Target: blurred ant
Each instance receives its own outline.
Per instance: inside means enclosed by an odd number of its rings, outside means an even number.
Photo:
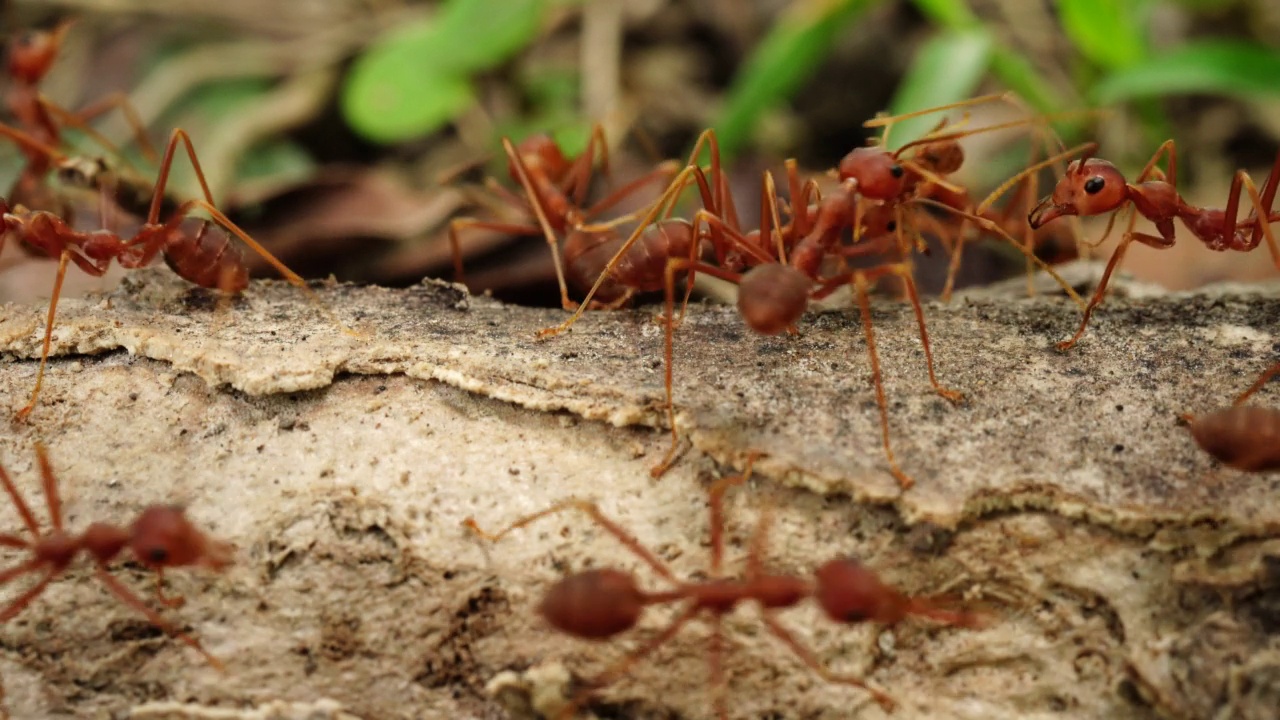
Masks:
[[[608,176],[608,149],[602,125],[595,124],[584,152],[571,159],[550,136],[543,134],[530,136],[515,146],[507,137],[501,141],[508,160],[508,174],[524,191],[523,198],[491,180],[487,185],[500,201],[536,218],[537,225],[461,218],[449,222],[449,235],[454,263],[455,281],[465,283],[459,231],[470,228],[484,229],[520,236],[544,235],[552,255],[564,309],[573,310],[580,306],[569,297],[568,284],[578,288],[586,287],[595,276],[594,265],[579,258],[595,246],[597,236],[606,237],[610,228],[627,220],[626,216],[603,224],[588,224],[587,220],[599,215],[655,180],[668,179],[677,171],[674,163],[663,163],[653,170],[619,188],[589,207],[583,207],[591,183],[596,154],[602,157],[602,171]],[[630,294],[620,289],[590,307],[619,307],[630,299]],[[557,236],[570,232],[565,244],[563,263]]]
[[[1243,404],[1247,399],[1280,373],[1280,361],[1266,370],[1251,387],[1238,396],[1231,407],[1199,416],[1187,414],[1181,416],[1198,445],[1209,454],[1230,467],[1247,472],[1264,472],[1280,470],[1280,410]]]
[[[894,699],[857,676],[833,673],[774,616],[775,612],[796,606],[809,597],[816,601],[830,620],[845,624],[870,622],[891,626],[914,614],[947,625],[974,628],[983,627],[986,618],[970,612],[949,610],[928,599],[908,596],[882,582],[876,574],[856,559],[841,556],[820,566],[811,578],[769,573],[764,566],[770,512],[763,512],[750,543],[745,578],[735,579],[720,576],[724,549],[723,494],[749,479],[756,454],[752,454],[742,474],[721,479],[710,488],[710,531],[711,559],[708,581],[682,581],[632,534],[605,515],[595,503],[571,499],[522,518],[497,533],[484,532],[471,517],[463,525],[491,542],[546,516],[570,510],[581,511],[673,586],[668,590],[652,592],[641,589],[633,573],[615,568],[598,568],[568,575],[547,590],[537,612],[555,629],[581,639],[604,641],[635,627],[646,607],[684,601],[684,607],[668,626],[587,684],[590,690],[600,688],[625,676],[633,666],[673,638],[686,623],[700,615],[708,615],[713,627],[708,649],[715,710],[722,720],[728,719],[727,684],[723,668],[723,617],[743,603],[759,603],[764,628],[792,651],[805,665],[826,681],[865,689],[887,711],[895,706]],[[589,690],[577,692],[561,717],[567,717],[586,700]]]
[[[45,147],[61,148],[63,126],[76,128],[118,156],[118,148],[89,125],[92,120],[114,109],[120,111],[132,129],[135,140],[146,157],[153,163],[158,155],[147,136],[144,124],[124,93],[113,93],[75,112],[60,107],[41,94],[38,87],[51,68],[74,21],[65,20],[50,31],[30,31],[19,34],[8,42],[6,71],[11,81],[4,95],[5,104],[20,128]],[[68,216],[67,206],[44,182],[56,159],[36,146],[19,145],[27,161],[7,196],[8,202],[37,210],[48,210],[64,217]]]
[[[1073,337],[1056,345],[1062,351],[1069,349],[1083,336],[1094,309],[1101,303],[1112,274],[1132,240],[1156,249],[1171,248],[1175,242],[1174,219],[1179,219],[1194,236],[1214,251],[1251,251],[1265,239],[1274,263],[1280,270],[1280,248],[1270,228],[1271,223],[1280,222],[1280,214],[1272,210],[1280,179],[1280,151],[1260,192],[1246,171],[1241,169],[1234,174],[1225,209],[1203,208],[1187,204],[1176,190],[1176,147],[1172,139],[1160,146],[1133,183],[1129,183],[1112,163],[1093,156],[1098,147],[1096,143],[1087,144],[1083,157],[1069,164],[1065,175],[1050,195],[1042,199],[1027,218],[1033,230],[1063,216],[1089,216],[1111,213],[1131,204],[1133,211],[1127,229],[1107,264],[1098,287],[1085,310],[1079,329]],[[1135,232],[1134,227],[1139,214],[1155,224],[1158,235]],[[1247,193],[1254,210],[1242,220],[1238,220],[1242,190]],[[1165,153],[1168,157],[1167,171],[1161,172],[1156,164]]]
[[[52,530],[43,534],[33,514],[5,469],[0,465],[0,480],[33,539],[29,540],[15,534],[0,533],[0,546],[27,551],[29,559],[0,572],[0,586],[29,573],[42,573],[41,577],[0,611],[0,623],[15,617],[36,599],[52,581],[63,575],[79,555],[86,553],[93,559],[95,575],[117,599],[145,616],[150,623],[201,653],[209,663],[220,670],[225,669],[220,661],[203,648],[199,641],[169,623],[110,572],[109,564],[126,549],[146,568],[156,572],[156,597],[167,607],[178,607],[185,601],[180,597],[163,595],[164,569],[197,566],[222,572],[232,561],[232,549],[230,545],[206,536],[187,519],[181,506],[153,505],[145,508],[127,528],[95,521],[78,536],[64,530],[61,503],[54,474],[44,446],[37,444],[36,449]]]
[[[70,261],[89,275],[102,276],[114,259],[124,268],[146,267],[159,254],[179,276],[202,287],[221,290],[224,294],[238,294],[248,286],[248,272],[240,252],[228,234],[228,230],[275,267],[288,281],[314,297],[306,283],[217,209],[187,132],[179,129],[173,131],[165,152],[146,221],[131,238],[123,238],[110,228],[109,208],[113,205],[104,186],[100,205],[102,229],[86,232],[74,230],[65,219],[50,211],[32,210],[0,200],[0,250],[5,237],[11,233],[30,248],[59,261],[49,308],[36,382],[29,403],[16,413],[19,420],[26,418],[36,405],[51,346],[52,329],[61,288]],[[163,223],[159,217],[169,174],[179,142],[183,144],[205,197],[180,204]],[[0,132],[28,150],[42,152],[61,163],[68,161],[59,151],[14,128],[0,126]],[[212,221],[189,216],[196,209],[210,214]]]

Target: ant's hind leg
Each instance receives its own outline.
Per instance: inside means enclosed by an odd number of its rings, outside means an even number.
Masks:
[[[849,685],[863,689],[886,711],[892,711],[896,706],[896,702],[886,693],[869,685],[863,678],[852,675],[833,673],[823,665],[809,648],[804,645],[773,617],[765,613],[762,619],[769,631],[789,648],[803,663],[824,680],[830,683]]]

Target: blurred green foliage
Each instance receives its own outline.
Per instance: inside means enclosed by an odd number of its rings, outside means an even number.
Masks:
[[[447,0],[436,14],[395,29],[374,41],[353,65],[342,90],[341,109],[348,123],[357,133],[374,142],[391,143],[423,136],[444,126],[476,101],[471,77],[501,64],[536,38],[553,0]]]

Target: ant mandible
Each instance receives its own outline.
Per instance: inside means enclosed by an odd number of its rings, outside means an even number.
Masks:
[[[28,551],[28,560],[0,572],[0,586],[29,573],[44,573],[38,581],[20,594],[0,611],[0,623],[14,618],[43,593],[47,586],[64,573],[79,555],[86,553],[93,559],[95,575],[117,599],[145,616],[150,623],[200,652],[211,665],[222,671],[223,665],[194,638],[172,625],[110,572],[109,563],[127,549],[143,567],[156,572],[156,596],[166,607],[178,607],[184,598],[164,596],[162,588],[164,569],[197,566],[222,572],[232,561],[232,549],[230,545],[206,536],[187,519],[181,506],[153,505],[145,508],[127,528],[95,521],[79,535],[67,532],[63,526],[62,508],[56,480],[45,448],[37,443],[36,449],[52,530],[43,534],[33,514],[5,469],[0,464],[0,482],[11,499],[32,539],[9,533],[0,533],[0,546]]]
[[[1280,269],[1280,248],[1270,228],[1271,223],[1280,222],[1280,213],[1272,213],[1272,208],[1280,180],[1280,151],[1260,192],[1245,170],[1236,170],[1224,209],[1202,208],[1186,203],[1176,189],[1176,147],[1172,139],[1160,146],[1133,183],[1129,183],[1112,163],[1093,156],[1097,143],[1088,144],[1082,157],[1068,165],[1066,173],[1049,196],[1042,199],[1028,217],[1031,228],[1036,229],[1059,217],[1072,215],[1087,216],[1111,213],[1131,204],[1135,212],[1124,235],[1105,268],[1101,281],[1086,309],[1079,328],[1073,337],[1056,345],[1059,350],[1068,350],[1083,336],[1094,309],[1101,303],[1111,276],[1132,240],[1157,249],[1171,248],[1175,242],[1174,219],[1180,219],[1190,232],[1211,250],[1248,252],[1258,246],[1264,238],[1277,268]],[[1157,235],[1132,230],[1138,213],[1156,225]],[[1242,191],[1246,191],[1254,210],[1243,220],[1237,221]],[[1167,171],[1162,173],[1156,165],[1165,153],[1168,157]]]
[[[834,673],[823,666],[819,658],[773,615],[777,611],[793,607],[809,598],[816,600],[829,620],[846,624],[865,622],[893,625],[915,614],[946,625],[974,628],[983,626],[985,618],[972,612],[948,610],[928,599],[908,596],[884,583],[873,571],[854,558],[840,556],[821,565],[811,578],[771,573],[764,566],[770,512],[764,511],[751,540],[744,579],[721,577],[724,548],[723,497],[728,490],[748,481],[756,455],[749,456],[743,474],[717,480],[710,489],[710,578],[704,581],[682,581],[629,531],[606,516],[595,503],[571,499],[519,519],[496,534],[483,531],[471,517],[463,522],[469,530],[492,542],[539,519],[570,510],[581,511],[673,586],[670,590],[651,592],[641,589],[633,573],[614,568],[599,568],[570,574],[552,586],[544,596],[538,611],[553,628],[578,638],[603,641],[636,627],[646,607],[683,601],[685,605],[667,627],[600,674],[587,687],[598,688],[624,677],[635,664],[665,644],[696,616],[709,615],[712,626],[708,657],[716,712],[721,720],[728,719],[726,678],[723,669],[723,617],[750,600],[759,604],[765,629],[792,651],[806,666],[826,681],[865,689],[887,711],[896,706],[889,694],[868,685],[862,677]],[[577,693],[561,717],[568,717],[586,699],[587,691]]]

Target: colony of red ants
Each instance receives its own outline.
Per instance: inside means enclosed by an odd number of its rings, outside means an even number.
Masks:
[[[938,380],[912,261],[925,231],[942,237],[953,255],[943,296],[950,296],[969,229],[1006,242],[1058,282],[1083,311],[1079,330],[1056,347],[1065,352],[1081,338],[1130,242],[1166,249],[1175,243],[1175,218],[1211,250],[1248,252],[1264,242],[1280,268],[1280,248],[1270,226],[1280,215],[1271,209],[1280,186],[1280,153],[1260,189],[1243,170],[1236,173],[1224,209],[1194,207],[1176,189],[1176,155],[1172,140],[1161,147],[1131,183],[1089,143],[1071,150],[1046,143],[1044,160],[1035,162],[977,205],[953,178],[964,162],[961,138],[1018,126],[1046,138],[1047,119],[1030,115],[1012,122],[964,130],[942,121],[931,132],[890,152],[886,141],[851,150],[833,169],[827,190],[788,161],[784,196],[768,171],[761,177],[759,227],[744,230],[723,168],[715,131],[704,132],[684,165],[670,160],[587,206],[597,162],[608,176],[607,139],[597,126],[582,154],[571,158],[546,135],[503,144],[517,192],[490,181],[496,200],[530,216],[528,223],[457,218],[448,227],[457,280],[464,281],[461,249],[467,231],[477,228],[544,238],[554,258],[562,305],[574,314],[539,335],[548,338],[569,329],[586,309],[619,309],[642,293],[664,292],[665,404],[672,446],[651,472],[657,478],[676,461],[678,444],[673,385],[674,332],[684,316],[696,274],[710,275],[738,286],[737,307],[746,325],[759,334],[796,333],[810,303],[849,285],[861,312],[887,467],[905,492],[915,483],[899,466],[891,446],[890,420],[870,311],[870,289],[881,277],[897,277],[914,311],[932,391],[953,404],[966,396]],[[243,292],[250,284],[236,237],[304,291],[305,283],[217,209],[188,134],[173,130],[152,185],[65,151],[62,128],[74,127],[116,152],[88,123],[113,108],[128,117],[144,154],[155,159],[144,128],[124,96],[114,95],[74,112],[47,101],[38,90],[70,26],[65,23],[50,31],[27,33],[9,43],[6,103],[14,123],[0,128],[26,159],[17,180],[0,202],[0,238],[58,261],[34,388],[16,420],[25,420],[37,407],[61,286],[70,263],[90,275],[102,275],[113,261],[126,268],[144,267],[160,256],[182,279],[229,295]],[[808,577],[773,574],[764,568],[770,513],[761,514],[741,578],[723,577],[725,492],[746,482],[752,461],[743,474],[721,479],[710,488],[710,569],[706,580],[680,581],[657,556],[591,502],[572,499],[516,520],[498,533],[485,532],[469,517],[464,524],[475,534],[493,542],[541,518],[568,511],[582,512],[671,586],[665,590],[645,591],[631,572],[618,568],[597,568],[570,574],[547,590],[538,611],[550,627],[577,638],[605,641],[633,628],[650,605],[683,604],[672,622],[577,692],[566,715],[583,702],[588,692],[621,677],[699,615],[711,620],[708,654],[716,715],[729,717],[722,618],[744,603],[759,605],[765,630],[825,681],[859,687],[888,710],[895,700],[860,677],[834,674],[774,615],[812,598],[832,622],[894,624],[913,616],[960,628],[978,628],[997,619],[898,591],[852,557],[829,560]],[[0,574],[0,587],[29,574],[37,580],[0,609],[0,623],[20,614],[83,553],[89,555],[95,576],[120,600],[221,667],[195,638],[175,627],[109,572],[108,564],[127,548],[141,565],[157,573],[156,599],[171,609],[182,602],[161,592],[164,568],[200,566],[220,571],[231,562],[231,546],[201,534],[177,506],[148,506],[127,528],[96,522],[77,535],[65,531],[55,473],[42,445],[35,449],[52,528],[44,533],[3,465],[0,480],[30,537],[0,533],[0,544],[27,556]],[[1244,403],[1280,372],[1278,361],[1225,410],[1183,417],[1195,442],[1224,464],[1249,473],[1280,470],[1280,411]],[[1036,232],[1063,217],[1115,213],[1128,206],[1134,213],[1088,304],[1035,253]],[[173,204],[166,198],[166,183],[181,144],[205,196]],[[51,172],[101,195],[96,219],[86,221],[47,181]],[[119,234],[116,213],[123,194],[144,198],[145,216],[132,234]],[[598,221],[609,209],[657,182],[666,187],[639,212]],[[1052,193],[1034,204],[1038,170],[1069,161]],[[700,207],[688,218],[675,217],[678,203],[692,187]],[[989,96],[926,111],[932,113],[1013,98]],[[1137,214],[1153,222],[1158,235],[1134,231]],[[866,125],[891,129],[901,116],[877,118]],[[869,267],[851,268],[854,258],[877,260]],[[677,312],[675,294],[680,279],[686,288]],[[995,204],[1010,189],[1015,197],[997,210]],[[1242,196],[1251,208],[1241,219]]]

